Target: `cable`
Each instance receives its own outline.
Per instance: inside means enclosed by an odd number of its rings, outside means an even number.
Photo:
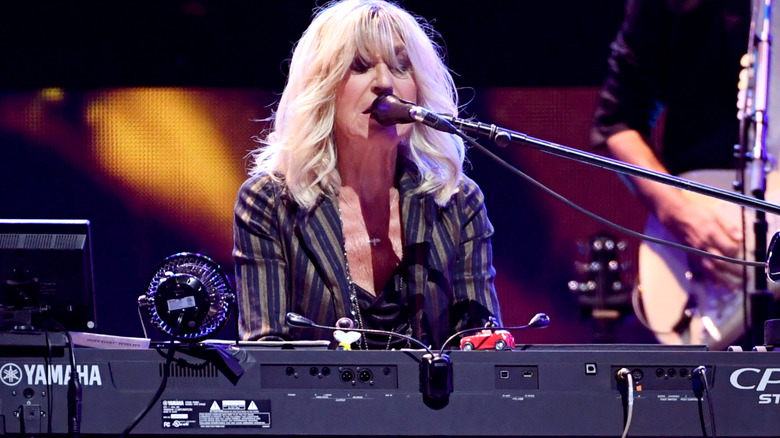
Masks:
[[[157,390],[150,401],[142,412],[139,413],[120,435],[122,437],[126,437],[148,413],[152,409],[159,399],[166,388],[168,379],[170,372],[170,368],[176,349],[176,336],[183,320],[184,312],[180,312],[175,329],[168,344],[168,352],[163,370],[163,375],[162,380]]]
[[[75,353],[75,345],[69,331],[58,321],[51,318],[48,322],[54,326],[54,328],[63,332],[66,338],[69,355],[70,373],[68,382],[67,397],[67,431],[69,437],[78,437],[80,433],[82,414],[82,400],[83,386],[79,378]],[[50,371],[52,361],[51,352],[52,347],[49,336],[49,329],[43,328],[49,355],[49,364],[47,364],[47,387],[50,395],[48,404],[52,404],[52,397],[53,393],[51,388],[52,382]],[[49,405],[48,427],[51,434],[51,421],[53,416],[51,412],[53,407]]]
[[[52,427],[52,422],[53,398],[51,372],[51,367],[53,356],[51,340],[49,336],[49,332],[44,327],[44,336],[46,344],[47,352],[44,362],[46,367],[46,390],[49,395],[47,402],[48,415],[47,422],[47,430],[49,435],[51,435],[53,430]]]
[[[76,365],[75,348],[70,332],[66,330],[65,334],[69,348],[71,369],[67,395],[68,401],[68,435],[72,437],[76,437],[80,435],[80,430],[82,414],[82,385],[79,379],[78,372]]]
[[[594,220],[631,236],[650,242],[668,246],[690,253],[730,263],[753,267],[765,267],[764,263],[743,260],[710,253],[703,250],[653,237],[630,229],[617,224],[589,211],[569,200],[523,172],[517,169],[459,130],[456,134],[469,144],[477,148],[494,160],[503,167],[516,175],[529,182],[568,206]]]
[[[141,310],[141,306],[136,306],[137,312],[143,333],[143,337],[145,338],[149,338],[147,331],[147,329],[144,323],[144,318]]]
[[[715,418],[712,399],[710,391],[710,386],[706,374],[706,366],[697,366],[693,371],[694,374],[698,374],[700,378],[703,388],[707,398],[709,413],[710,421],[712,432],[710,436],[713,438],[717,438]],[[702,430],[704,436],[706,436],[706,430]],[[705,429],[703,423],[701,428]]]
[[[632,422],[634,401],[633,377],[630,371],[625,368],[621,368],[617,373],[618,380],[625,380],[627,383],[627,411],[625,423],[621,438],[626,438]]]

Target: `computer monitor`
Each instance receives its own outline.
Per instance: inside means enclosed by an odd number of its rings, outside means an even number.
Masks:
[[[68,330],[87,331],[95,328],[96,322],[90,230],[90,222],[86,220],[60,220],[0,219],[0,325],[2,330],[32,330],[64,328]]]

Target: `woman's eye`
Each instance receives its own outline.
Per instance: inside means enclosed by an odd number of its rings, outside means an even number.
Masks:
[[[405,53],[401,53],[403,54],[398,54],[395,60],[394,65],[392,69],[396,74],[406,74],[411,72],[412,68],[411,61]]]
[[[401,60],[394,66],[393,70],[397,73],[405,74],[410,72],[412,69],[411,63],[407,60]]]
[[[355,58],[351,64],[350,68],[353,72],[360,73],[364,73],[368,71],[371,66],[366,60],[359,58]]]

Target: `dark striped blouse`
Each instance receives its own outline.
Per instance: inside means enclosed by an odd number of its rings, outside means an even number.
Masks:
[[[331,339],[330,332],[313,329],[290,328],[285,323],[286,312],[296,312],[322,325],[333,326],[340,317],[349,316],[349,287],[346,274],[342,232],[337,200],[322,195],[311,212],[301,208],[284,194],[283,187],[264,174],[247,179],[239,190],[235,210],[233,255],[235,259],[240,335],[243,340],[274,339]],[[494,284],[495,273],[490,240],[494,230],[487,217],[482,191],[472,180],[465,177],[458,190],[446,207],[438,207],[432,195],[411,194],[418,183],[417,173],[409,170],[401,172],[399,183],[403,237],[403,274],[407,284],[407,293],[402,299],[409,310],[412,336],[437,349],[453,333],[466,328],[482,326],[491,315],[501,320]]]

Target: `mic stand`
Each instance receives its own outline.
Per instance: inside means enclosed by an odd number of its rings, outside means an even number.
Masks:
[[[738,193],[725,190],[672,175],[657,172],[617,160],[532,137],[525,134],[495,126],[445,115],[438,116],[447,120],[460,130],[486,136],[500,147],[505,147],[511,143],[522,144],[547,153],[631,176],[639,177],[689,191],[698,193],[745,207],[780,216],[780,206],[761,199],[757,199]]]
[[[748,55],[755,57],[751,60],[754,76],[752,82],[745,92],[754,91],[754,96],[746,95],[745,106],[753,105],[753,112],[749,115],[746,109],[740,128],[741,151],[740,162],[740,170],[744,172],[748,160],[750,172],[750,194],[758,199],[765,200],[767,165],[768,161],[766,149],[768,96],[769,92],[770,62],[771,0],[756,2],[751,25],[751,34],[756,39],[750,41]],[[745,303],[749,303],[745,320],[748,337],[747,341],[754,346],[764,344],[764,322],[774,317],[774,295],[768,290],[767,279],[757,267],[754,279],[754,290],[746,293]],[[766,251],[768,226],[765,213],[759,209],[754,217],[753,230],[755,239],[754,256],[756,262],[766,262]],[[744,177],[738,174],[737,184],[741,189]],[[760,26],[761,31],[755,32],[756,26]]]

